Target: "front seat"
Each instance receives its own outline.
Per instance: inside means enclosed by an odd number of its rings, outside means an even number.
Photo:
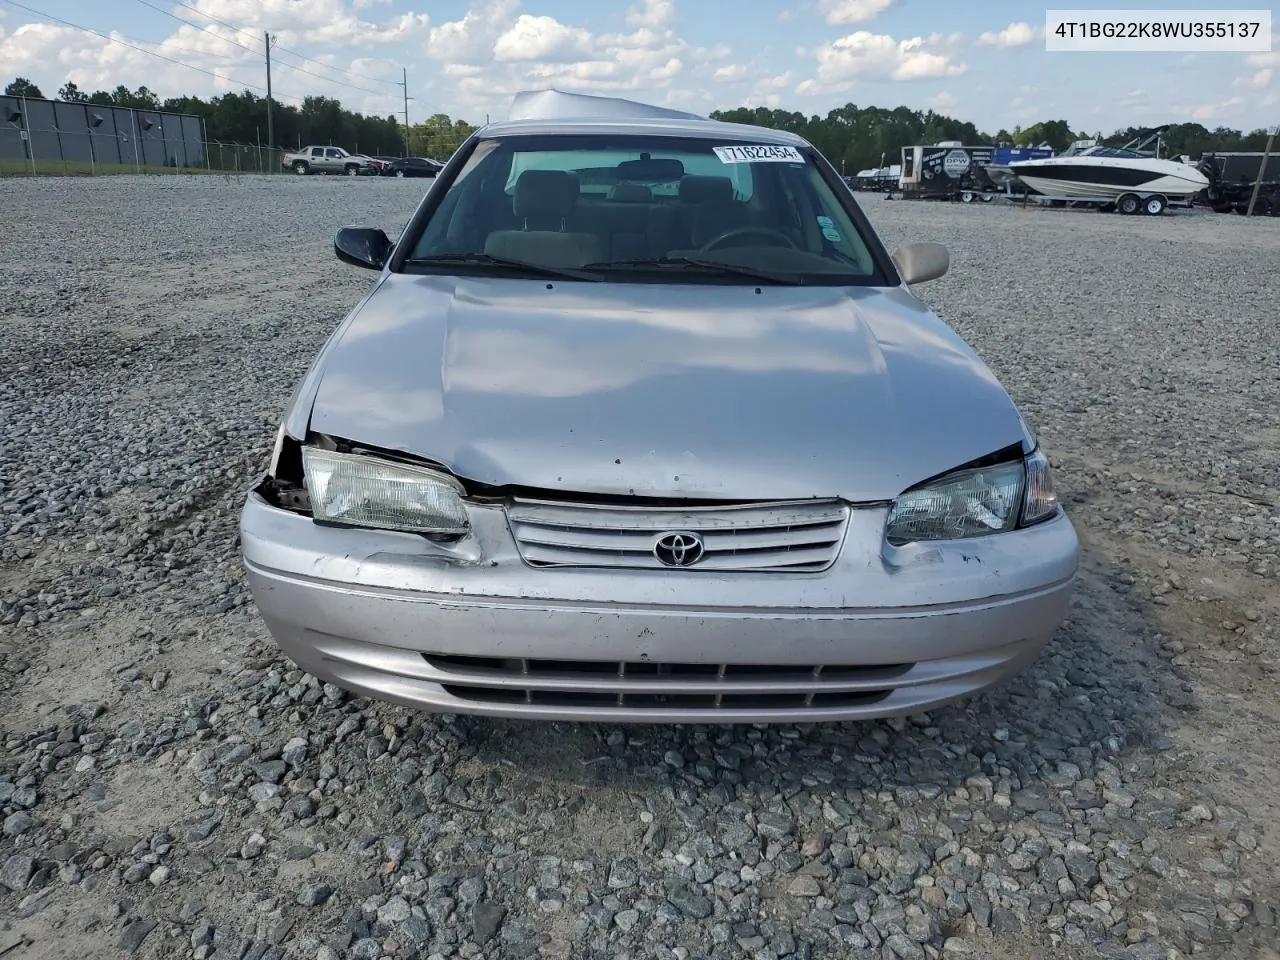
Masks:
[[[520,225],[518,229],[495,231],[488,236],[483,251],[489,255],[551,266],[576,266],[603,259],[598,238],[589,233],[569,232],[569,220],[575,211],[579,194],[579,180],[565,171],[527,170],[519,176],[514,191],[513,210]]]
[[[685,226],[692,248],[698,249],[711,240],[727,231],[750,225],[750,215],[746,204],[735,199],[732,181],[728,177],[688,175],[681,180],[679,190],[679,202],[686,212]]]

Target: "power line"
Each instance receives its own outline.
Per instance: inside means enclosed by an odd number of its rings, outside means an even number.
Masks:
[[[348,71],[342,71],[292,50],[277,45],[273,48],[280,52],[288,53],[305,62],[311,63],[323,69],[333,72],[341,72],[344,76],[367,80],[373,82],[398,85],[398,82]],[[176,5],[191,11],[211,21],[219,24],[238,33],[245,33],[256,32],[245,28],[238,27],[208,13],[181,0],[172,0]],[[284,66],[293,66],[288,63]]]
[[[95,36],[108,42],[116,43],[160,60],[195,71],[222,81],[262,92],[263,88],[255,84],[243,83],[233,78],[179,61],[120,38],[106,35],[94,30],[28,7],[16,0],[3,0],[7,3],[30,14]],[[302,98],[290,95],[286,95],[290,99],[302,102]]]
[[[158,6],[148,0],[136,0],[141,4],[179,22],[257,55],[257,51],[233,39],[224,36],[212,30],[207,26],[196,24]],[[287,62],[278,62],[279,65],[330,83],[346,87],[375,96],[384,96],[384,93],[317,74]],[[224,23],[221,24],[237,32],[246,32]],[[335,72],[340,72],[335,68],[330,68]],[[179,4],[185,8],[187,4]],[[277,46],[279,50],[285,49]]]

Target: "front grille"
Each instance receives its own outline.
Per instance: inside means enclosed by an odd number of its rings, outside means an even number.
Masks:
[[[839,552],[849,514],[847,506],[839,501],[805,501],[754,505],[675,509],[578,504],[516,499],[507,508],[508,519],[519,550],[525,562],[535,567],[574,566],[699,571],[778,572],[819,572],[831,566]],[[698,562],[686,567],[673,567],[658,561],[654,545],[666,533],[692,533],[701,538],[704,552]]]
[[[585,706],[645,709],[778,709],[870,706],[887,698],[913,664],[892,664],[872,666],[832,665],[661,663],[646,661],[599,661],[502,658],[423,654],[423,658],[438,674],[441,685],[451,696],[478,702],[574,707]]]

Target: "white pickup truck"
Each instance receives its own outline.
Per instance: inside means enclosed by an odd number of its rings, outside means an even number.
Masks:
[[[377,173],[377,165],[368,156],[351,154],[342,148],[333,146],[311,145],[296,152],[281,152],[282,165],[293,170],[298,175],[338,173],[354,176]]]

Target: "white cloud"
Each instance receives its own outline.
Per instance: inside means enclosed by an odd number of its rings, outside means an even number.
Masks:
[[[1203,104],[1191,108],[1189,112],[1192,119],[1197,121],[1220,122],[1228,115],[1235,112],[1235,108],[1244,105],[1247,101],[1242,97],[1237,96]]]
[[[551,17],[522,14],[511,28],[501,35],[495,43],[493,52],[496,60],[509,62],[522,61],[568,62],[581,58],[589,53],[592,37],[586,29],[567,26]]]
[[[791,71],[787,71],[778,75],[763,77],[756,81],[744,99],[743,105],[750,107],[762,106],[773,108],[781,106],[782,100],[782,91],[792,83],[793,75]]]
[[[898,41],[891,36],[859,31],[818,47],[814,54],[818,62],[817,79],[804,81],[798,89],[802,93],[814,93],[859,79],[907,81],[957,76],[967,72],[967,65],[954,59],[950,53],[938,52],[939,46],[919,37]]]
[[[1280,51],[1274,51],[1270,52],[1257,52],[1246,55],[1245,62],[1247,66],[1258,68],[1280,68]]]
[[[1259,90],[1267,88],[1270,84],[1274,74],[1272,68],[1265,68],[1257,71],[1248,77],[1236,77],[1232,85],[1238,88],[1243,87],[1255,90]]]
[[[873,19],[893,5],[897,0],[819,0],[818,7],[827,23],[840,25],[863,22]]]
[[[938,111],[948,111],[954,109],[960,102],[958,97],[950,91],[945,90],[929,99],[928,103],[931,108]]]
[[[732,51],[721,42],[711,47],[694,47],[675,33],[676,8],[673,0],[639,0],[624,15],[630,32],[602,34],[546,16],[522,13],[517,17],[518,0],[474,0],[462,19],[443,23],[431,30],[427,45],[430,56],[445,62],[441,72],[455,82],[450,88],[457,105],[471,111],[490,110],[500,113],[513,93],[532,88],[554,87],[571,91],[650,91],[657,97],[694,62],[707,82],[716,74],[712,62],[728,57]],[[458,65],[475,66],[475,71],[456,70]]]
[[[735,81],[741,79],[746,73],[746,68],[740,64],[733,64],[720,67],[716,69],[713,75],[713,79],[720,81]]]
[[[491,59],[495,42],[509,28],[519,0],[489,0],[472,4],[462,19],[446,22],[430,30],[426,50],[432,58],[452,63],[486,63]]]
[[[1033,26],[1023,22],[1019,21],[1011,23],[1000,31],[982,33],[976,41],[978,45],[1003,47],[1010,48],[1028,46],[1044,35],[1044,26]]]
[[[626,21],[629,26],[638,29],[644,28],[655,30],[666,28],[672,25],[675,15],[675,9],[673,0],[642,0],[641,4],[627,10]]]
[[[340,52],[307,51],[315,62],[302,64],[296,56],[273,57],[273,92],[282,102],[298,104],[306,94],[322,94],[339,99],[349,108],[383,116],[397,108],[401,98],[389,81],[399,78],[399,67],[384,60],[352,57],[359,48],[402,42],[427,31],[428,18],[421,14],[398,15],[378,23],[355,18],[353,0],[312,0],[304,5],[283,0],[193,0],[182,16],[198,26],[182,24],[157,44],[112,31],[112,40],[45,21],[24,23],[0,36],[0,63],[16,74],[28,76],[49,96],[69,80],[87,92],[124,85],[132,90],[144,85],[162,98],[190,94],[207,98],[248,88],[259,95],[265,94],[261,33],[254,24],[268,22],[280,46],[296,50],[321,43]],[[244,27],[240,32],[208,19],[212,16]],[[385,77],[388,83],[378,84],[376,77]]]
[[[193,19],[208,27],[219,27],[218,20],[244,27],[238,41],[250,46],[261,45],[263,28],[271,30],[282,46],[292,47],[302,43],[319,43],[339,45],[358,45],[368,43],[386,43],[410,39],[417,33],[426,31],[430,21],[427,14],[406,13],[382,24],[362,20],[353,12],[384,4],[384,0],[305,0],[190,0],[187,7],[176,12],[184,19]]]

